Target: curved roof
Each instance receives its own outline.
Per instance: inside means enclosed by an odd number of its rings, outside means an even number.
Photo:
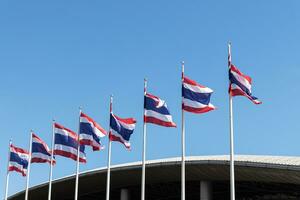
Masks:
[[[300,185],[300,157],[274,156],[236,155],[235,158],[235,173],[236,181],[274,182],[275,183],[287,183]],[[229,180],[229,155],[217,155],[215,156],[194,156],[186,157],[186,181],[203,180],[222,181]],[[180,181],[180,172],[181,157],[171,158],[146,161],[147,170],[146,174],[147,184],[154,184],[162,182],[176,182]],[[111,188],[115,188],[126,187],[140,184],[141,168],[141,162],[133,162],[129,163],[116,165],[111,166]],[[80,173],[80,188],[79,192],[85,192],[89,190],[91,185],[95,186],[94,190],[105,190],[106,180],[106,167],[102,167]],[[53,181],[53,191],[56,193],[64,193],[68,190],[73,191],[75,175],[74,174]],[[30,191],[36,191],[30,195],[38,195],[47,194],[48,188],[48,184],[44,183],[30,188]],[[12,196],[10,199],[18,199],[25,192],[23,191]],[[62,188],[62,183],[64,187]]]

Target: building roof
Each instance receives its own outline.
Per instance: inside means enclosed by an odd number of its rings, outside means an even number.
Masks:
[[[277,183],[287,183],[300,185],[300,157],[274,156],[240,155],[235,155],[235,165],[236,181],[272,182]],[[212,156],[194,156],[186,157],[186,180],[189,181],[203,180],[222,181],[229,180],[229,155],[214,155]],[[170,158],[154,160],[150,160],[146,162],[146,176],[147,184],[156,184],[162,182],[176,182],[180,181],[180,170],[181,160],[180,156],[175,158]],[[133,163],[128,163],[111,166],[111,188],[117,188],[131,186],[140,184],[141,170],[141,162],[131,162]],[[87,186],[95,185],[96,189],[105,190],[106,180],[106,167],[102,167],[80,173],[80,191],[86,192],[90,188]],[[68,188],[73,191],[75,175],[74,174],[53,181],[53,190],[57,193],[63,192],[65,193]],[[48,183],[44,183],[30,188],[30,191],[35,191],[34,194],[38,195],[38,193],[48,191]],[[12,196],[10,199],[19,199],[14,197],[22,196],[24,190]],[[64,185],[63,189],[61,188],[62,184]]]

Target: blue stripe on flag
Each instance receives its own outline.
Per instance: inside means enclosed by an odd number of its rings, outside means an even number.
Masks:
[[[130,137],[130,136],[133,132],[135,130],[130,130],[123,127],[115,118],[115,117],[111,116],[113,115],[111,113],[110,120],[110,125],[111,129],[112,129],[117,132],[120,136],[122,136],[124,140],[129,141]]]
[[[28,164],[28,160],[22,158],[17,154],[13,152],[11,152],[10,155],[10,161],[15,162],[21,165],[25,168],[27,168]]]
[[[164,106],[162,106],[158,108],[155,106],[157,106],[157,102],[152,99],[152,98],[145,96],[144,103],[144,108],[148,110],[151,110],[164,115],[170,115],[170,113],[166,107]]]
[[[84,145],[80,145],[80,149],[79,147],[80,151],[81,152],[85,154],[85,146]]]
[[[46,150],[42,144],[38,143],[34,143],[36,142],[32,143],[32,153],[40,153],[50,156],[52,155]]]
[[[182,87],[182,96],[187,99],[194,101],[196,101],[202,104],[208,105],[210,102],[211,93],[197,93],[192,91],[188,89],[183,86]]]
[[[230,70],[229,73],[229,79],[232,84],[235,84],[241,88],[244,92],[250,96],[251,96],[251,94],[250,90],[237,80],[231,72]]]
[[[77,141],[74,139],[70,137],[61,135],[59,134],[55,134],[55,144],[59,144],[71,147],[75,149],[77,149]]]
[[[100,138],[98,137],[97,136],[94,132],[93,127],[88,123],[80,122],[80,134],[84,134],[82,133],[89,135],[91,135],[96,142],[99,143],[100,143]]]

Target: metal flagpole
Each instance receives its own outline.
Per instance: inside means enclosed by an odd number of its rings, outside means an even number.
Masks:
[[[54,147],[54,143],[55,135],[54,126],[55,120],[53,120],[52,129],[52,137],[51,152],[51,159],[50,166],[49,181],[48,197],[48,200],[51,200],[52,188],[52,181],[53,167],[53,163]]]
[[[9,141],[8,155],[7,170],[6,182],[5,191],[5,200],[7,200],[8,194],[9,179],[9,169],[10,155],[10,147],[12,143],[12,140]]]
[[[184,111],[182,106],[182,131],[181,135],[182,139],[182,151],[181,168],[181,200],[185,200],[185,128]],[[184,61],[182,61],[182,84],[183,86],[184,74]],[[183,103],[183,96],[182,98],[182,105]]]
[[[106,196],[106,200],[109,200],[110,194],[110,171],[111,155],[111,144],[110,135],[111,129],[109,124],[109,128],[108,145],[108,154],[107,171],[107,179]],[[113,106],[112,108],[113,101],[113,97],[111,94],[110,99],[110,115],[113,111]]]
[[[32,145],[32,136],[33,132],[31,129],[30,134],[30,138],[29,153],[28,166],[27,170],[27,174],[26,189],[25,196],[25,200],[28,200],[28,195],[29,183],[30,173],[31,161]]]
[[[142,173],[141,196],[141,200],[145,200],[145,172],[146,168],[145,164],[146,160],[146,128],[145,115],[145,108],[144,106],[143,119],[143,146],[142,163]],[[147,91],[147,79],[144,79],[144,104],[145,102],[145,98]]]
[[[235,186],[234,169],[234,139],[233,120],[233,103],[231,94],[229,91],[229,109],[230,127],[230,188],[231,200],[235,200]],[[228,43],[228,64],[230,68],[231,62],[231,43]]]
[[[79,167],[80,161],[79,163],[80,157],[80,134],[79,136],[80,132],[80,116],[82,111],[81,110],[81,106],[79,109],[79,118],[78,131],[77,138],[78,136],[77,143],[78,141],[77,154],[77,159],[76,172],[76,176],[75,191],[75,198],[73,199],[77,200],[78,198],[78,190],[79,174]]]

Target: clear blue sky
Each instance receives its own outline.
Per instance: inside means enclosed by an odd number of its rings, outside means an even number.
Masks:
[[[235,151],[239,154],[278,155],[299,155],[300,128],[299,117],[300,108],[299,104],[300,44],[300,1],[291,1],[188,1],[101,1],[14,1],[2,0],[0,4],[0,67],[1,71],[0,86],[0,130],[1,134],[0,149],[0,197],[3,197],[6,168],[8,139],[13,138],[14,144],[28,149],[29,141],[29,130],[33,129],[39,136],[49,144],[51,139],[51,121],[53,117],[60,123],[76,131],[78,126],[78,107],[82,105],[85,112],[98,121],[107,130],[109,116],[108,109],[109,95],[114,94],[114,112],[123,117],[134,117],[139,120],[132,138],[132,151],[128,152],[121,144],[114,143],[112,147],[112,163],[116,164],[141,160],[142,134],[143,78],[149,78],[149,91],[167,101],[175,122],[179,125],[177,129],[148,126],[148,146],[147,159],[153,159],[180,156],[180,61],[185,59],[187,76],[213,89],[212,103],[218,107],[217,111],[202,115],[186,114],[186,146],[187,155],[229,154],[229,142],[227,58],[227,40],[232,42],[232,61],[245,73],[253,77],[253,93],[263,101],[263,105],[255,106],[247,98],[239,97],[234,99],[235,139]],[[81,171],[106,166],[107,151],[93,152],[88,148],[87,153],[88,163],[81,166]],[[75,162],[58,156],[53,178],[57,178],[75,173]],[[35,185],[48,180],[48,164],[33,164],[30,185]],[[25,179],[18,174],[12,172],[9,195],[25,188]],[[107,138],[102,143],[107,144]]]

